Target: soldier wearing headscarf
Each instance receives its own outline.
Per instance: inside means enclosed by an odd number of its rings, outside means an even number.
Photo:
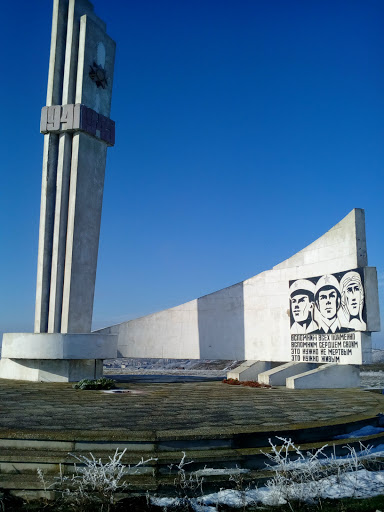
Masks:
[[[366,331],[366,324],[362,318],[364,303],[364,291],[360,275],[355,270],[345,273],[340,282],[341,292],[341,306],[346,319],[346,327],[352,328],[353,330],[360,331]]]

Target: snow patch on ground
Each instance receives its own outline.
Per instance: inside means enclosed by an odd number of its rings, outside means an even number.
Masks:
[[[273,485],[256,489],[242,491],[225,490],[212,494],[204,496],[201,501],[203,504],[212,505],[219,503],[234,507],[242,506],[245,500],[247,505],[253,503],[260,503],[265,505],[280,504],[286,503],[288,499],[293,500],[297,499],[309,502],[313,501],[313,486],[306,483],[291,484],[288,492],[286,494],[287,489],[281,489]],[[318,497],[325,498],[337,499],[349,497],[358,497],[365,498],[375,496],[384,492],[384,472],[372,472],[362,469],[355,472],[346,473],[339,475],[333,475],[313,483],[318,487]]]
[[[266,464],[267,468],[272,474],[265,486],[259,488],[249,485],[244,490],[222,489],[218,492],[204,495],[198,498],[163,498],[151,497],[151,503],[162,508],[182,506],[188,503],[195,512],[216,512],[219,505],[234,508],[244,508],[253,505],[282,505],[288,502],[314,503],[321,499],[338,499],[350,497],[359,498],[369,498],[377,495],[384,494],[384,471],[369,471],[363,466],[367,463],[376,469],[381,466],[377,464],[384,455],[384,444],[373,447],[366,447],[360,442],[360,452],[348,445],[349,455],[340,457],[333,456],[329,457],[323,451],[327,445],[313,453],[305,454],[289,440],[282,438],[276,438],[284,442],[280,447],[270,442],[272,449],[271,453],[265,454],[274,465]],[[230,481],[238,483],[241,481],[233,477],[234,472],[242,472],[239,467],[235,469],[220,469],[220,474],[227,473]],[[291,447],[299,458],[292,460],[293,453],[288,452]],[[206,468],[207,474],[214,474],[212,468]],[[365,433],[369,430],[359,429]]]
[[[377,458],[378,457],[383,457],[384,459],[384,444],[380,444],[370,448],[370,454],[375,454]]]
[[[334,439],[348,439],[365,437],[384,432],[384,428],[371,426],[372,425],[368,425],[364,427],[363,427],[348,434],[339,435],[334,437]]]
[[[380,349],[373,349],[372,352],[372,362],[375,363],[380,363],[384,362],[384,350]]]
[[[223,490],[197,498],[191,498],[190,503],[195,512],[215,512],[218,505],[224,505],[235,508],[239,508],[255,504],[270,505],[281,505],[291,501],[297,500],[309,502],[313,502],[314,490],[319,498],[339,499],[349,497],[366,498],[375,496],[384,493],[384,471],[369,471],[362,469],[358,471],[329,476],[309,485],[308,482],[292,484],[286,488],[280,488],[272,484],[264,487],[241,491],[237,490]],[[175,498],[151,498],[151,503],[159,507],[169,507],[182,504],[182,500]]]
[[[206,476],[224,475],[228,474],[233,475],[244,474],[249,473],[250,469],[239,469],[241,468],[233,469],[228,469],[203,468],[205,469],[198,470],[195,472],[197,477]]]

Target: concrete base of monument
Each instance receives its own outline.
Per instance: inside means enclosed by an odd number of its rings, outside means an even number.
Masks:
[[[291,389],[325,389],[348,388],[356,388],[360,386],[360,373],[357,366],[332,363],[319,365],[317,363],[289,362],[259,373],[257,379],[260,383],[275,386],[285,386]]]
[[[276,362],[253,360],[247,360],[229,372],[227,372],[227,379],[236,379],[240,381],[244,381],[253,380],[258,381],[260,374],[277,366],[281,364]]]
[[[104,335],[88,333],[82,334],[40,333],[36,334],[28,333],[8,333],[3,335],[2,350],[2,358],[0,362],[0,378],[40,382],[74,382],[86,378],[91,379],[100,378],[103,374],[103,359],[113,359],[117,357],[117,335]]]
[[[360,385],[360,373],[358,367],[351,365],[343,365],[332,363],[322,365],[317,368],[310,370],[300,374],[291,376],[286,379],[286,387],[293,389],[307,389],[320,388],[324,389],[349,388],[358,388]]]
[[[297,362],[288,362],[271,369],[259,374],[259,382],[265,384],[275,386],[285,386],[287,378],[313,369],[317,367],[317,364]]]
[[[2,358],[0,361],[0,378],[36,382],[77,382],[83,379],[97,379],[103,376],[103,359],[76,360],[20,359],[14,359]]]
[[[2,357],[13,359],[112,359],[117,357],[117,335],[104,335],[96,333],[84,333],[78,334],[68,333],[64,334],[60,333],[6,333],[3,335],[2,350]]]
[[[254,380],[263,384],[267,384],[273,386],[285,386],[291,389],[318,389],[355,388],[360,386],[360,375],[359,370],[356,366],[350,365],[344,365],[332,363],[319,365],[316,363],[307,363],[297,362],[279,363],[273,362],[248,360],[227,373],[227,379],[236,379],[240,381]]]

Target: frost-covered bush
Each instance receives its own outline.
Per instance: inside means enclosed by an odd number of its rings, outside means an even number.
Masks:
[[[264,453],[273,464],[266,464],[274,474],[273,478],[268,481],[266,485],[269,491],[269,504],[276,505],[293,501],[315,503],[320,501],[324,496],[324,485],[329,486],[330,480],[339,486],[347,473],[348,486],[351,486],[354,474],[356,482],[355,488],[357,488],[357,472],[372,463],[373,458],[370,452],[371,448],[366,448],[360,442],[360,451],[356,452],[355,447],[347,446],[349,453],[346,457],[338,458],[333,453],[329,458],[324,451],[328,445],[324,445],[313,453],[309,452],[305,454],[289,439],[277,437],[282,442],[281,446],[274,445],[270,439],[271,453]]]
[[[328,456],[325,452],[327,445],[313,452],[303,453],[290,439],[276,438],[282,442],[280,446],[273,444],[270,439],[271,451],[265,454],[269,460],[267,467],[272,474],[266,486],[257,488],[254,482],[245,487],[249,480],[246,476],[249,470],[240,468],[224,469],[207,468],[189,471],[185,470],[193,461],[186,461],[186,453],[183,452],[180,462],[169,466],[170,470],[174,472],[174,488],[171,497],[159,497],[148,495],[148,503],[164,511],[212,512],[234,509],[241,511],[269,505],[275,506],[287,504],[291,510],[305,509],[308,503],[315,503],[315,508],[321,510],[323,505],[322,500],[330,498],[361,497],[365,498],[384,493],[384,473],[381,469],[380,458],[384,458],[384,452],[378,450],[374,453],[360,443],[360,450],[347,446],[349,453],[344,457]],[[54,490],[59,493],[66,511],[71,510],[80,512],[110,512],[117,500],[118,494],[127,491],[126,475],[136,474],[139,467],[154,459],[142,460],[133,467],[124,465],[121,461],[126,451],[117,450],[106,464],[93,456],[73,455],[77,462],[74,475],[65,475],[61,472],[54,485],[46,488],[41,470],[38,472],[46,490]],[[223,489],[215,493],[204,495],[203,488],[206,476],[219,475],[227,474],[234,489]],[[57,506],[55,512],[64,510]]]
[[[169,468],[171,472],[174,467],[177,471],[174,482],[176,498],[174,500],[173,506],[178,508],[187,510],[194,509],[194,505],[196,504],[196,498],[203,496],[203,488],[204,476],[200,475],[198,470],[187,473],[184,467],[194,462],[192,461],[186,461],[186,453],[182,451],[183,455],[178,464],[171,464]]]
[[[106,512],[110,511],[112,505],[116,503],[116,497],[117,493],[126,491],[128,486],[124,479],[125,474],[135,474],[139,467],[155,459],[151,458],[147,460],[142,459],[135,466],[125,465],[120,461],[125,454],[126,449],[120,452],[117,448],[114,455],[109,457],[109,462],[103,463],[100,458],[97,460],[91,452],[89,456],[70,454],[81,465],[75,464],[75,472],[71,475],[64,475],[60,464],[60,475],[56,478],[56,482],[50,486],[50,490],[55,490],[59,495],[62,502],[71,507],[72,510],[81,512],[98,511]],[[47,490],[41,470],[38,470],[38,476],[43,483],[45,490]]]

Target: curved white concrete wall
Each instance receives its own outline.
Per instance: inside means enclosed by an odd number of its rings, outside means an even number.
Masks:
[[[271,269],[235,285],[173,308],[106,328],[98,331],[104,334],[118,334],[118,357],[187,358],[197,358],[239,359],[273,361],[291,361],[291,349],[289,305],[289,281],[302,278],[340,272],[359,267],[367,267],[364,210],[355,208],[340,222],[321,237],[304,249]],[[378,315],[373,314],[368,330],[379,330],[377,322]],[[379,305],[374,291],[371,303]]]

